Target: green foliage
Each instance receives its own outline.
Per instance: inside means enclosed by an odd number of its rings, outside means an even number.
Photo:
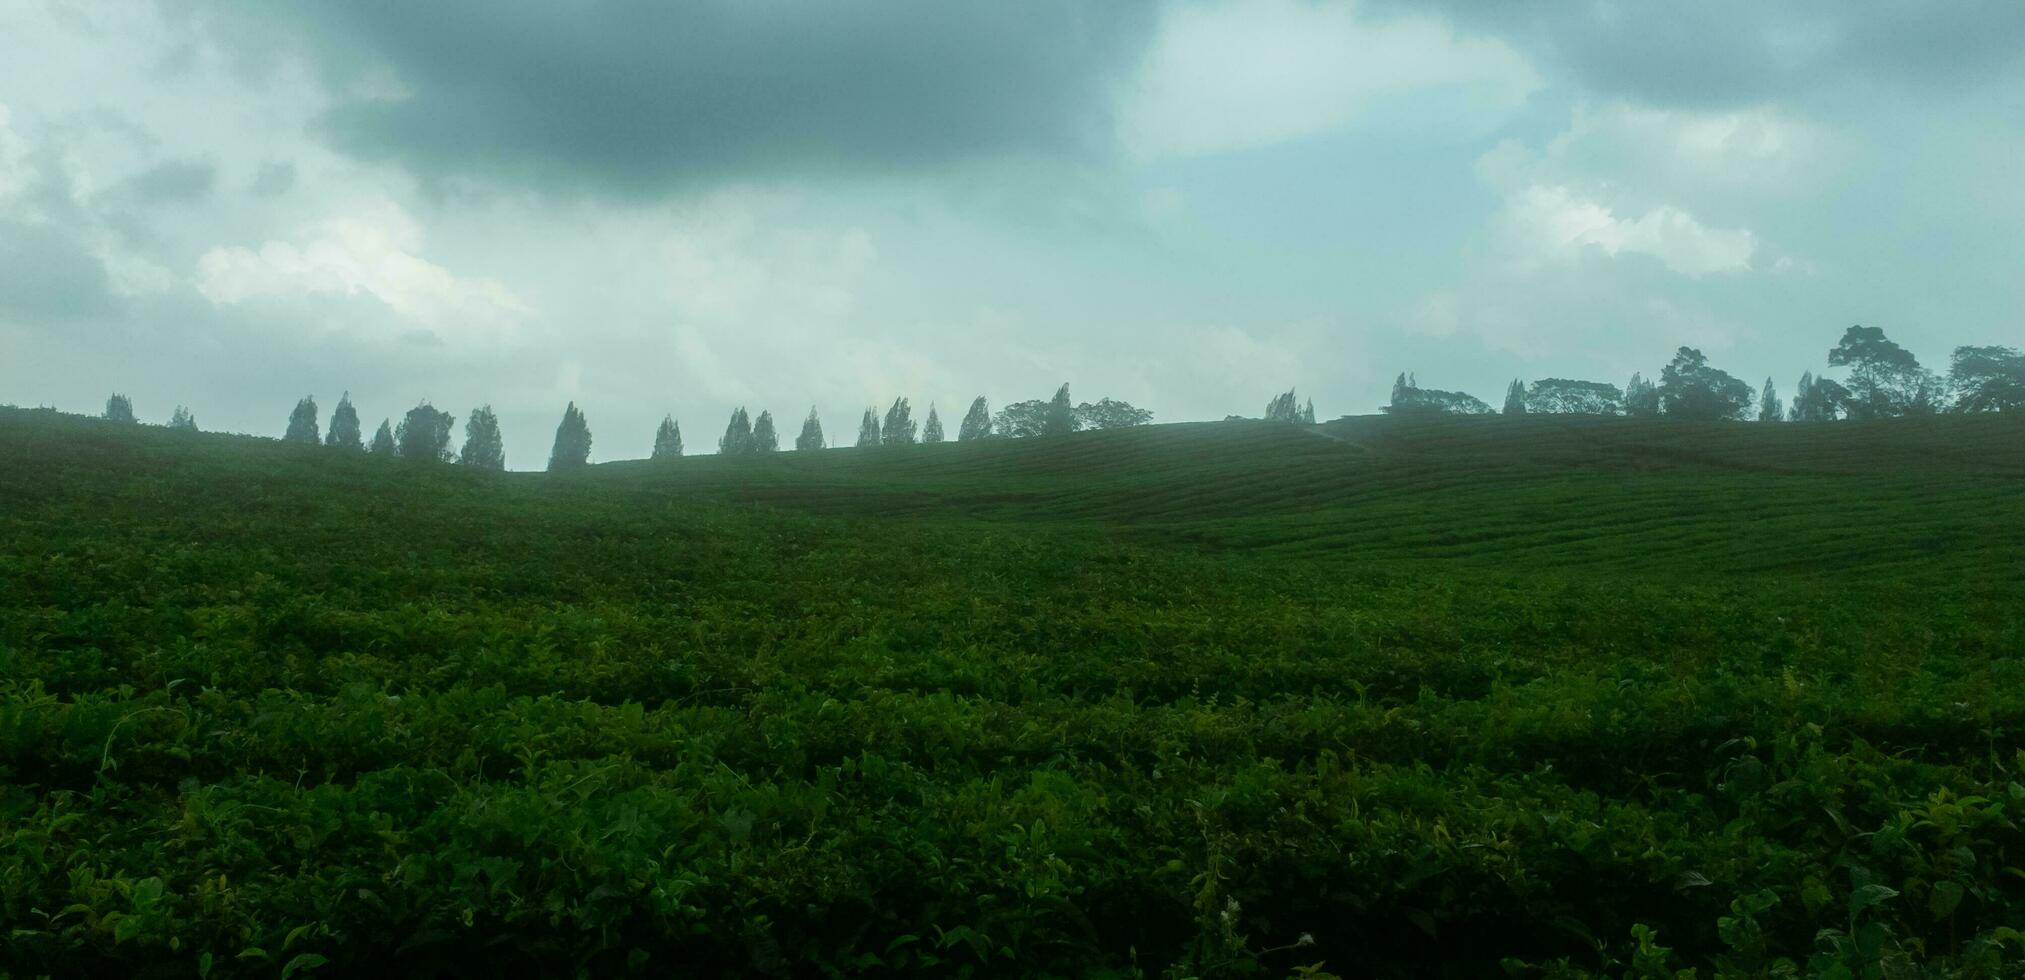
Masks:
[[[1962,346],[1953,351],[1948,382],[1956,394],[1955,410],[1965,412],[2025,412],[2025,354],[2015,348],[1999,346]]]
[[[1763,422],[1777,422],[1785,420],[1784,408],[1776,390],[1774,380],[1768,376],[1761,390],[1757,420]]]
[[[933,453],[804,453],[599,465],[548,478],[292,451],[252,438],[99,425],[46,413],[0,410],[0,970],[16,976],[925,975],[1440,977],[2018,977],[2025,974],[2025,660],[2025,417],[1987,413],[1824,426],[1745,426],[1579,417],[1357,419],[1302,430],[1257,422],[1153,426],[1055,440],[970,442]]]
[[[911,417],[911,406],[907,398],[901,397],[896,399],[886,413],[879,431],[881,444],[890,445],[911,445],[917,442],[918,425]]]
[[[1846,409],[1851,418],[1877,418],[1932,413],[1940,408],[1941,388],[1939,380],[1921,366],[1913,354],[1888,339],[1880,328],[1857,326],[1849,327],[1827,357],[1830,367],[1850,367]]]
[[[1625,411],[1625,393],[1612,384],[1559,378],[1546,378],[1533,382],[1526,394],[1527,413],[1532,414],[1564,414],[1619,415]],[[1643,385],[1642,378],[1634,375],[1634,384]]]
[[[651,458],[658,459],[680,457],[683,453],[683,445],[679,423],[667,414],[657,428]]]
[[[730,416],[725,432],[719,441],[718,449],[719,455],[740,455],[752,452],[755,448],[751,421],[746,409],[741,405]]]
[[[1053,436],[1064,435],[1074,432],[1078,426],[1078,419],[1074,410],[1068,385],[1065,381],[1047,404],[1041,417],[1040,434]]]
[[[552,472],[577,468],[587,465],[592,444],[592,437],[585,414],[571,402],[566,407],[565,413],[558,425],[547,469]]]
[[[959,427],[958,442],[968,442],[991,438],[993,434],[992,416],[987,402],[984,396],[978,396],[971,404]]]
[[[364,449],[359,417],[346,391],[332,414],[329,427],[326,434],[325,444],[330,447],[358,451]]]
[[[316,445],[322,441],[319,429],[319,410],[313,397],[304,396],[292,410],[282,440],[286,442]]]
[[[1389,415],[1413,416],[1464,415],[1484,415],[1495,414],[1488,404],[1466,393],[1418,387],[1416,378],[1403,372],[1394,385],[1391,401],[1382,410]]]
[[[1527,407],[1528,395],[1525,385],[1521,380],[1514,379],[1508,387],[1504,404],[1501,414],[1508,416],[1524,415],[1528,411]]]
[[[191,412],[184,406],[178,405],[175,409],[166,427],[175,431],[194,432],[198,431],[198,427]]]
[[[1672,418],[1694,421],[1709,421],[1742,418],[1754,394],[1749,385],[1708,364],[1706,357],[1697,349],[1682,347],[1677,350],[1674,358],[1663,370],[1656,391],[1661,413]]]
[[[1152,411],[1138,408],[1122,401],[1105,397],[1094,403],[1083,403],[1075,409],[1075,430],[1094,430],[1126,428],[1149,424],[1154,416]],[[1294,421],[1300,421],[1298,413]]]
[[[401,422],[395,426],[392,436],[396,454],[404,459],[435,463],[447,463],[456,459],[451,448],[455,419],[452,414],[435,408],[425,401],[408,411]]]
[[[778,450],[778,437],[773,419],[769,410],[763,410],[754,422],[751,438],[750,451],[758,453],[771,453]]]
[[[397,456],[398,448],[391,425],[389,420],[384,420],[376,431],[370,447],[370,454],[377,456]]]
[[[881,439],[880,422],[876,407],[868,407],[863,415],[856,445],[861,448],[880,445]]]
[[[1273,397],[1266,407],[1263,418],[1268,421],[1298,422],[1302,421],[1300,405],[1295,389],[1291,389]]]
[[[1640,373],[1635,371],[1623,392],[1625,414],[1634,417],[1653,417],[1661,414],[1661,401],[1658,387],[1652,382],[1643,378]]]
[[[126,424],[133,424],[137,421],[130,398],[124,394],[115,393],[109,397],[101,418],[109,421]]]
[[[821,423],[816,410],[812,407],[796,440],[795,447],[797,451],[818,450],[826,448],[826,442]]]
[[[933,403],[931,403],[928,415],[923,427],[921,440],[923,444],[939,444],[945,440],[944,429]]]
[[[487,405],[473,410],[466,424],[466,438],[458,459],[462,464],[495,471],[505,470],[503,442],[496,413]]]

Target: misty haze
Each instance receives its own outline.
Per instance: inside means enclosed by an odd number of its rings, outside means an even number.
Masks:
[[[0,977],[1004,977],[1638,980],[2025,978],[2025,3],[1246,0],[351,2],[15,0],[0,4]]]

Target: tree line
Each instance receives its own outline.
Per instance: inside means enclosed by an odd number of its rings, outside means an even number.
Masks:
[[[1880,327],[1849,327],[1826,356],[1829,367],[1849,369],[1844,382],[1808,371],[1802,373],[1789,404],[1782,400],[1772,377],[1757,389],[1711,364],[1700,350],[1683,345],[1653,381],[1635,372],[1623,388],[1604,382],[1552,378],[1526,382],[1515,378],[1507,388],[1501,414],[1569,414],[1659,416],[1689,420],[1826,421],[1938,414],[2025,411],[2025,353],[2006,346],[1963,346],[1955,348],[1945,376],[1923,367],[1914,354],[1889,339]],[[1386,414],[1500,415],[1488,404],[1467,393],[1420,387],[1412,372],[1397,377]]]

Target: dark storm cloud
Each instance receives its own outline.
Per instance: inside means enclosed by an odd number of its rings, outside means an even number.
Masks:
[[[0,220],[0,320],[31,326],[111,314],[117,307],[103,263],[74,241],[47,225]]]
[[[740,0],[672,4],[611,0],[505,5],[478,0],[336,3],[289,7],[326,67],[354,82],[389,67],[409,97],[396,100],[359,99],[337,107],[324,122],[335,146],[361,157],[399,161],[422,177],[499,177],[602,193],[643,196],[702,181],[787,175],[909,172],[985,156],[1097,151],[1109,147],[1111,82],[1132,68],[1155,23],[1151,1],[981,3],[910,0],[815,4]]]
[[[123,182],[120,189],[127,198],[143,205],[188,203],[203,200],[211,193],[216,177],[215,167],[207,163],[188,161],[173,161],[159,164]]]
[[[1441,5],[1465,24],[1504,37],[1598,93],[1662,105],[1708,108],[1757,103],[1836,86],[1878,85],[1923,93],[1975,85],[1997,76],[2018,73],[2025,44],[2025,4],[2012,0],[1971,0],[1941,5],[1922,0],[1885,0],[1869,3],[1817,0],[1771,3],[1760,0],[1712,0],[1694,3],[1651,3],[1629,0],[1576,3],[1542,0],[1520,4],[1451,0]],[[1401,10],[1425,9],[1401,3]]]

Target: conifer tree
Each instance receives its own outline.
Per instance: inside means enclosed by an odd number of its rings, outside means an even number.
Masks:
[[[992,418],[986,398],[980,394],[971,404],[959,427],[958,441],[971,441],[990,438],[992,434]]]
[[[363,449],[360,423],[357,413],[346,391],[332,414],[325,440],[326,446],[357,451]]]
[[[460,456],[461,464],[491,470],[504,470],[505,464],[502,438],[497,418],[490,406],[486,405],[472,411],[466,425],[466,437]]]
[[[1272,398],[1265,410],[1264,419],[1268,421],[1277,421],[1296,422],[1300,421],[1300,410],[1295,389],[1289,389],[1288,391],[1277,395]]]
[[[1526,414],[1526,390],[1522,380],[1514,379],[1508,388],[1502,414],[1510,416]]]
[[[1661,407],[1659,393],[1655,384],[1643,378],[1640,373],[1635,372],[1624,389],[1625,414],[1629,416],[1648,417],[1659,415]]]
[[[746,409],[742,406],[734,411],[730,417],[725,433],[720,439],[718,451],[720,455],[738,455],[753,451],[753,431],[751,421]]]
[[[921,441],[925,444],[938,444],[944,442],[944,431],[935,407],[932,402],[930,410],[923,428]]]
[[[778,450],[778,438],[774,421],[769,410],[763,410],[753,424],[750,447],[749,451],[756,453],[771,453]]]
[[[795,447],[797,451],[824,449],[826,445],[823,430],[816,410],[813,405],[796,440]]]
[[[592,443],[592,436],[585,415],[570,401],[558,427],[547,469],[553,472],[587,465]]]
[[[1077,422],[1073,405],[1070,398],[1069,384],[1064,382],[1046,407],[1042,427],[1042,435],[1064,435],[1075,431]]]
[[[881,439],[880,425],[876,407],[868,407],[863,416],[857,443],[857,447],[879,446]]]
[[[195,432],[199,430],[193,416],[186,407],[178,405],[167,425],[170,430]]]
[[[298,443],[316,444],[321,441],[319,432],[318,409],[313,397],[306,396],[300,400],[291,413],[283,441]]]
[[[1305,401],[1301,416],[1301,421],[1305,424],[1312,425],[1316,424],[1316,416],[1311,397]]]
[[[382,424],[376,431],[371,443],[370,450],[371,455],[387,456],[391,457],[397,455],[397,448],[394,437],[392,427],[389,420],[383,420]]]
[[[683,453],[683,444],[679,424],[668,414],[657,428],[652,455],[656,459],[680,457]]]
[[[438,410],[425,400],[406,413],[402,422],[396,425],[392,435],[396,454],[403,458],[426,462],[450,462],[455,458],[451,448],[455,418],[450,413]]]
[[[896,399],[886,414],[881,430],[881,442],[888,445],[911,444],[916,442],[918,425],[911,417],[911,405],[906,397]]]
[[[118,423],[137,423],[131,400],[126,395],[115,393],[109,397],[103,416],[104,419]]]
[[[1782,404],[1776,392],[1773,379],[1769,375],[1764,384],[1761,394],[1758,421],[1769,422],[1782,421],[1784,417]]]

